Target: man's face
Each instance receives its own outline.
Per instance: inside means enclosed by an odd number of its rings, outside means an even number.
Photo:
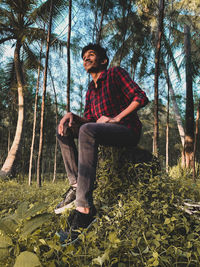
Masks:
[[[83,65],[85,69],[88,73],[97,72],[100,70],[101,66],[99,58],[94,50],[88,50],[84,53],[83,58]]]

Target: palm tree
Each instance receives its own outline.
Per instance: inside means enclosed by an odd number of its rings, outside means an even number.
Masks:
[[[21,143],[23,129],[24,123],[24,98],[25,82],[23,66],[23,60],[25,60],[29,63],[29,65],[32,69],[38,65],[37,55],[33,52],[32,48],[35,41],[40,41],[45,38],[46,34],[44,30],[37,25],[42,21],[44,21],[47,19],[49,10],[50,0],[45,1],[41,4],[39,0],[2,0],[0,6],[0,45],[8,43],[14,45],[14,63],[17,82],[18,94],[18,117],[16,130],[14,140],[8,154],[6,159],[0,172],[1,175],[4,176],[11,174],[13,169],[15,159]],[[64,5],[65,1],[56,0],[55,3],[60,7]],[[58,15],[60,9],[58,8],[55,12],[54,16]],[[54,44],[58,43],[58,40],[54,43]],[[23,52],[23,59],[22,58],[22,50]]]

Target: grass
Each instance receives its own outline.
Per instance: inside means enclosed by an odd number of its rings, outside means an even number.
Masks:
[[[177,203],[182,203],[184,199],[189,198],[195,201],[200,201],[200,185],[193,183],[191,177],[186,176],[169,178],[164,172],[154,175],[150,174],[148,180],[146,174],[141,174],[137,181],[131,180],[130,173],[127,180],[127,168],[118,173],[114,170],[110,171],[109,164],[105,163],[100,167],[98,186],[95,190],[94,195],[95,204],[99,212],[98,220],[86,234],[82,236],[81,241],[63,248],[54,232],[66,227],[67,212],[62,215],[55,215],[53,210],[56,204],[62,199],[61,195],[65,192],[68,186],[67,181],[59,180],[54,183],[45,181],[40,189],[34,183],[30,188],[26,183],[13,180],[7,181],[0,180],[0,266],[19,266],[29,258],[33,259],[26,266],[37,266],[38,262],[43,266],[116,266],[120,267],[129,266],[200,266],[200,221],[193,216],[189,215],[182,210],[176,207]]]

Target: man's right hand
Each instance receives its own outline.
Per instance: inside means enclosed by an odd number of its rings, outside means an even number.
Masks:
[[[58,126],[58,135],[59,133],[62,137],[64,134],[64,125],[68,120],[68,127],[71,127],[72,126],[73,118],[73,114],[72,112],[68,112],[61,120]]]

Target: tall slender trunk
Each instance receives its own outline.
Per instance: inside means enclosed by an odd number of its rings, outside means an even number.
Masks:
[[[14,139],[11,147],[9,151],[6,159],[1,169],[0,174],[2,176],[6,176],[11,174],[14,169],[14,164],[16,157],[17,153],[19,149],[22,137],[23,128],[24,124],[24,98],[23,94],[24,88],[24,80],[21,63],[20,58],[21,41],[17,41],[17,43],[14,52],[14,60],[16,76],[17,80],[18,94],[18,117],[16,130]]]
[[[53,88],[54,93],[55,105],[56,121],[56,128],[58,124],[58,109],[57,98],[55,86],[51,71],[49,68],[49,70],[50,76]],[[53,179],[53,183],[54,183],[56,179],[57,163],[57,151],[58,145],[57,136],[56,139],[54,154],[54,164]]]
[[[38,153],[37,168],[37,183],[40,188],[41,185],[41,169],[42,157],[43,143],[44,125],[44,121],[45,103],[46,94],[47,76],[48,63],[49,55],[50,44],[51,30],[52,24],[53,6],[53,0],[51,0],[50,11],[49,20],[49,24],[47,38],[46,52],[45,65],[44,71],[43,90],[42,102],[41,111],[41,115],[40,132],[39,149]]]
[[[40,54],[38,70],[38,74],[36,87],[35,98],[34,111],[33,128],[32,140],[30,153],[29,170],[28,184],[31,185],[32,167],[33,155],[35,139],[35,132],[36,128],[37,112],[38,99],[39,87],[40,78],[41,66],[41,61],[42,51],[43,43],[41,43],[41,47]]]
[[[167,113],[166,128],[166,171],[168,174],[169,168],[169,104],[170,100],[169,95],[169,74],[167,70],[167,88],[168,86],[167,95]]]
[[[69,13],[68,17],[69,15],[68,24],[68,33],[67,50],[67,64],[68,68],[67,79],[67,112],[71,111],[70,110],[70,81],[71,75],[70,70],[71,72],[70,51],[70,47],[71,31],[71,21],[72,5],[72,0],[69,0]]]
[[[99,44],[101,40],[101,35],[102,29],[103,19],[104,15],[105,5],[106,0],[103,0],[102,8],[101,13],[101,17],[100,24],[98,32],[98,34],[97,38],[96,43]]]
[[[10,147],[10,128],[8,128],[8,140],[7,147],[9,153]]]
[[[194,181],[196,181],[196,177],[195,162],[196,156],[197,146],[198,130],[198,125],[200,114],[200,98],[199,101],[197,109],[196,122],[195,127],[195,131],[194,146],[194,151],[193,164],[194,168],[193,169],[193,177]]]
[[[184,146],[185,133],[184,128],[182,122],[181,116],[179,110],[176,100],[176,97],[173,88],[172,83],[168,74],[167,68],[166,68],[164,64],[163,65],[165,77],[169,87],[169,91],[171,96],[172,103],[174,114],[178,129],[182,145],[183,148]]]
[[[94,25],[93,29],[92,38],[93,43],[97,40],[98,36],[97,23],[98,25],[98,0],[96,0],[96,4],[95,2],[96,8],[94,14]]]
[[[186,108],[185,129],[185,144],[184,148],[185,162],[187,168],[192,167],[193,163],[194,151],[194,113],[193,92],[192,84],[191,59],[191,55],[190,34],[190,29],[188,25],[185,25],[184,30],[184,44],[185,48],[186,64]]]
[[[122,45],[120,50],[119,63],[117,64],[121,65],[121,62],[123,58],[124,49],[125,45],[124,47],[127,32],[128,28],[128,26],[127,28],[128,22],[129,14],[131,10],[131,1],[129,1],[129,3],[127,7],[123,5],[122,12],[123,28],[123,30]],[[126,12],[127,10],[127,14]]]
[[[163,30],[163,26],[164,10],[165,1],[163,0],[159,0],[159,14],[158,25],[157,40],[155,58],[155,71],[154,90],[154,128],[153,147],[153,152],[157,157],[158,155],[158,151],[159,131],[158,109],[159,110],[158,104],[159,97],[158,88],[159,74],[160,70],[159,68],[160,56],[161,42]]]

